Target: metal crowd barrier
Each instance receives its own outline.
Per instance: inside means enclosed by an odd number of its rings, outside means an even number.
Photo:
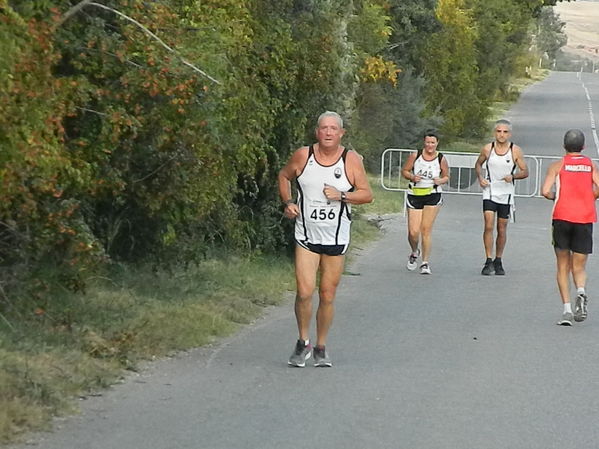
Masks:
[[[448,185],[443,186],[443,193],[469,195],[480,195],[482,191],[477,178],[474,166],[479,153],[459,152],[442,152],[450,167],[450,181]],[[401,169],[408,157],[415,150],[409,149],[397,149],[391,148],[384,151],[381,157],[381,185],[385,190],[407,192],[408,181],[401,176]],[[515,197],[542,197],[541,192],[542,183],[548,166],[552,162],[561,158],[560,156],[524,155],[529,171],[529,176],[525,179],[515,181]],[[592,159],[598,164],[599,159]]]

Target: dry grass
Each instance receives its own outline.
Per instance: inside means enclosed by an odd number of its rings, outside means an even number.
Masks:
[[[558,2],[554,10],[566,24],[564,31],[568,38],[568,42],[563,51],[599,61],[599,1],[588,1],[578,0],[570,2]]]
[[[73,413],[75,405],[74,398],[104,388],[118,380],[124,369],[134,369],[139,360],[165,355],[175,351],[203,345],[232,332],[241,324],[248,323],[260,314],[264,306],[278,303],[285,297],[284,292],[293,288],[293,272],[291,259],[265,256],[248,259],[208,260],[200,266],[171,273],[157,273],[151,270],[134,270],[125,268],[109,282],[103,281],[91,287],[85,296],[68,294],[54,296],[42,314],[31,313],[32,306],[23,305],[19,313],[5,316],[12,323],[10,327],[0,323],[0,443],[11,441],[28,430],[46,428],[52,416]]]

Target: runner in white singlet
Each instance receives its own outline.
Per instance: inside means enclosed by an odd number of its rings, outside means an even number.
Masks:
[[[481,274],[490,275],[493,271],[497,275],[504,275],[505,271],[502,263],[502,258],[507,238],[507,226],[514,195],[514,180],[528,178],[528,170],[521,148],[509,141],[511,134],[511,123],[506,120],[498,120],[494,126],[495,141],[484,146],[474,166],[481,186],[483,190],[483,207],[484,225],[483,240],[486,258]],[[495,224],[497,229],[497,236],[495,242],[495,256],[493,260],[493,236]],[[483,165],[486,170],[483,174]]]
[[[488,158],[484,164],[485,172],[485,177],[489,184],[483,188],[482,196],[483,200],[490,200],[498,204],[508,205],[513,206],[514,202],[515,186],[512,179],[511,183],[505,180],[514,173],[516,166],[513,157],[513,144],[511,142],[507,153],[501,155],[497,154],[495,147],[495,142],[491,142],[491,150]]]
[[[410,181],[407,194],[406,205],[408,216],[408,241],[412,252],[408,257],[407,269],[411,271],[416,269],[421,246],[422,248],[422,261],[420,267],[420,274],[432,274],[429,261],[432,243],[432,229],[442,201],[441,192],[441,185],[449,182],[449,167],[446,159],[437,151],[438,141],[438,136],[434,130],[428,130],[424,136],[423,149],[413,153],[409,156],[402,168],[402,176]]]
[[[324,367],[333,366],[325,345],[334,312],[334,302],[337,287],[344,269],[344,254],[350,242],[351,205],[372,202],[372,194],[360,155],[354,151],[349,151],[339,144],[344,133],[342,118],[336,113],[327,111],[319,117],[316,132],[317,143],[309,147],[303,147],[294,152],[287,164],[281,170],[278,177],[279,193],[285,205],[285,217],[296,220],[295,235],[296,242],[295,255],[295,269],[297,288],[295,308],[299,337],[288,363],[292,366],[303,367],[313,353],[314,366]],[[310,323],[312,316],[312,298],[319,270],[320,274],[318,309],[316,315],[316,344],[313,349],[309,341]],[[292,181],[297,181],[298,193],[297,203],[293,201],[291,186]]]
[[[314,147],[310,146],[306,164],[301,174],[296,178],[298,194],[298,205],[301,211],[295,222],[295,239],[298,244],[307,249],[312,245],[343,246],[339,250],[341,255],[346,252],[350,241],[351,204],[341,201],[327,199],[323,191],[323,184],[333,187],[342,192],[349,192],[354,189],[347,177],[345,169],[345,161],[349,150],[345,149],[339,158],[334,164],[327,166],[320,164],[314,155]]]

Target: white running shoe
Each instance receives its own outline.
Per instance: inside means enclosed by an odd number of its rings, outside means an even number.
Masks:
[[[573,314],[569,312],[564,312],[561,319],[557,321],[556,325],[567,326],[572,326]]]
[[[407,268],[410,271],[414,271],[417,267],[417,260],[420,255],[420,249],[417,249],[417,251],[410,254],[408,259]]]
[[[425,262],[420,267],[420,274],[424,274],[429,275],[431,274],[431,270],[429,264]]]

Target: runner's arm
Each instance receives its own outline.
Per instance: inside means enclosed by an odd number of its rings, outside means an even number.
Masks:
[[[408,157],[402,168],[402,176],[406,179],[412,182],[419,182],[421,178],[415,174],[413,172],[414,163],[417,155],[417,153],[413,151]]]
[[[481,187],[485,187],[489,185],[489,181],[482,176],[482,165],[488,158],[490,150],[490,145],[485,145],[482,149],[476,161],[475,165],[475,169],[479,183]]]
[[[349,178],[349,179],[354,188],[351,192],[345,192],[345,197],[344,202],[352,204],[363,204],[372,202],[373,198],[372,190],[371,190],[363,163],[361,155],[354,151],[349,151],[346,160]]]
[[[515,146],[513,151],[515,162],[519,169],[519,171],[513,174],[510,182],[516,179],[526,179],[529,175],[529,171],[522,151],[520,147]]]
[[[593,170],[592,174],[593,178],[593,188],[595,199],[599,198],[599,170],[594,162],[593,163]]]
[[[555,200],[556,195],[554,190],[552,190],[559,172],[559,167],[562,161],[558,161],[553,163],[548,167],[547,172],[542,188],[541,192],[544,197],[550,200]]]
[[[433,181],[435,185],[440,185],[445,184],[449,181],[450,177],[450,171],[448,163],[445,157],[443,157],[440,164],[441,168],[440,178],[435,178]]]
[[[287,218],[296,218],[299,214],[299,208],[293,201],[291,185],[291,182],[296,179],[300,169],[305,163],[307,155],[307,149],[304,147],[295,151],[285,166],[279,171],[278,178],[278,187],[280,197],[285,206],[284,213]]]

